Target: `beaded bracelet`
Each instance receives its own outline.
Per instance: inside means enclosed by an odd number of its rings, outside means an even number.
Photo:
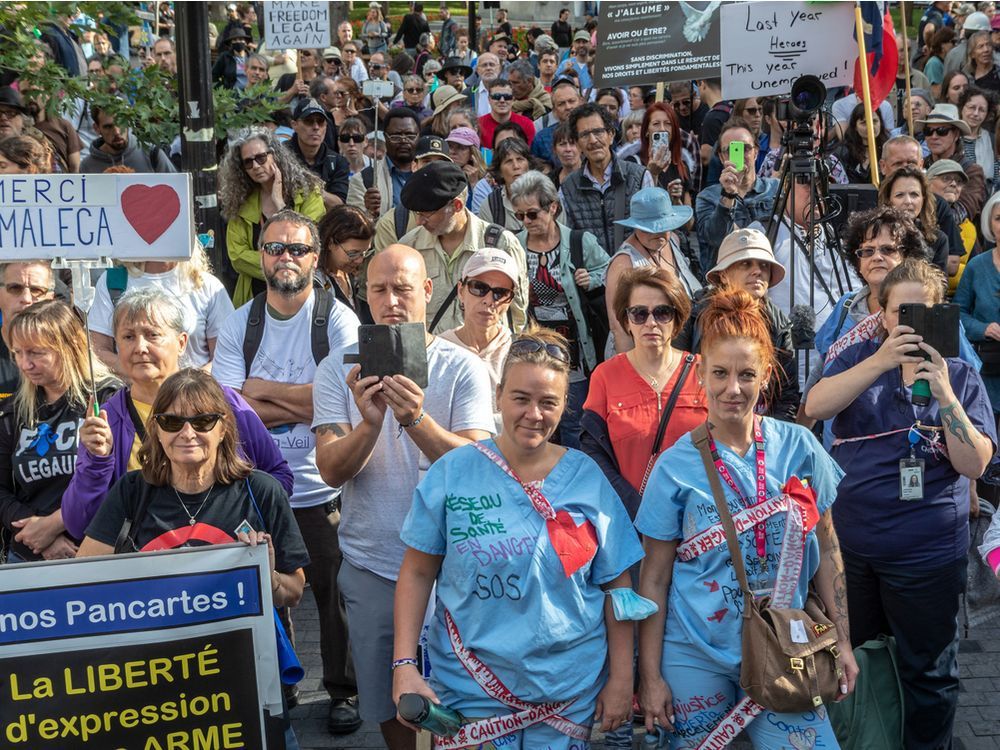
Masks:
[[[399,667],[410,665],[417,667],[418,663],[416,659],[408,657],[404,658],[393,660],[392,665],[392,671]]]

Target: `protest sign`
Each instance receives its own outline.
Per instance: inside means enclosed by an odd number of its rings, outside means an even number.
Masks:
[[[599,87],[621,87],[661,81],[684,80],[718,76],[720,61],[719,1],[708,2],[654,2],[650,3],[600,2],[600,21],[598,25],[598,50],[595,62],[595,78]]]
[[[86,748],[125,748],[141,750],[246,748],[260,750],[282,746],[267,740],[266,723],[282,711],[266,546],[227,545],[50,563],[1,566],[0,576],[0,747],[33,750],[82,750]]]
[[[62,258],[83,259],[107,256],[121,260],[188,260],[195,240],[191,194],[191,175],[186,174],[100,174],[0,175],[0,261]]]
[[[851,84],[858,45],[852,36],[854,25],[854,4],[847,2],[750,2],[723,6],[721,11],[722,71],[722,96],[727,99],[786,94],[790,92],[792,83],[802,75],[809,74],[817,76],[827,87]]]
[[[273,53],[285,49],[325,48],[331,44],[331,33],[328,2],[264,2],[264,24],[266,48]]]

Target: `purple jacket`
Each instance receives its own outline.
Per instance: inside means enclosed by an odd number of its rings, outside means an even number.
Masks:
[[[61,505],[63,522],[69,534],[75,538],[82,539],[90,522],[96,514],[108,491],[119,478],[125,475],[135,435],[135,428],[129,415],[126,400],[127,389],[123,389],[116,392],[102,407],[106,410],[113,438],[114,451],[107,457],[94,456],[80,443],[75,471],[63,496]],[[235,415],[240,443],[240,452],[258,469],[273,476],[291,496],[293,489],[293,474],[263,423],[242,396],[235,390],[222,385],[223,391]]]

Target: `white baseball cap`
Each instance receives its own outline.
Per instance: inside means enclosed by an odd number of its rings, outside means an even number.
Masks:
[[[507,276],[517,287],[518,281],[518,271],[513,257],[503,250],[492,248],[484,248],[477,251],[468,258],[463,269],[462,278],[471,278],[480,276],[491,271],[497,271]]]

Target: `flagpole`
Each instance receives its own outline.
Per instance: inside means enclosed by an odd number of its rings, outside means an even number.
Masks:
[[[861,71],[861,77],[866,126],[869,135],[868,140],[869,160],[871,181],[874,186],[879,187],[878,160],[875,138],[871,135],[875,132],[873,122],[873,114],[870,94],[868,60],[865,46],[864,27],[860,0],[856,0],[855,11],[856,34],[858,43],[859,55],[859,67]]]
[[[906,9],[906,3],[901,3],[900,8],[901,30],[903,41],[904,68],[906,99],[906,105],[909,109],[907,120],[908,130],[910,137],[914,137],[914,125],[912,116],[911,95],[911,76],[909,62]]]

